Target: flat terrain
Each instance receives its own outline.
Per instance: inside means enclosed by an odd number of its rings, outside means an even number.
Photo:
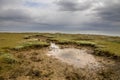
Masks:
[[[120,80],[120,75],[119,77],[120,71],[120,37],[107,36],[99,35],[94,35],[74,34],[70,34],[54,33],[56,34],[48,33],[0,33],[0,80]],[[51,42],[57,44],[65,53],[62,55],[71,57],[71,55],[76,54],[78,49],[81,50],[86,50],[88,54],[89,54],[95,57],[96,61],[100,63],[103,67],[102,67],[98,69],[94,68],[90,69],[87,67],[82,67],[84,68],[79,67],[75,67],[74,64],[69,64],[56,58],[47,55],[47,54],[50,50],[50,44]],[[66,48],[71,49],[75,48],[76,52],[75,54],[71,50],[69,51],[73,53],[66,52],[64,51]],[[80,56],[80,61],[81,60],[86,60],[87,62],[87,59],[81,59],[82,56],[86,56],[84,55]],[[92,57],[91,62],[94,62],[94,59]],[[78,65],[82,65],[79,62],[79,64],[75,63]],[[81,53],[79,50],[78,52]],[[82,64],[84,64],[83,61]],[[91,64],[94,65],[96,64]]]

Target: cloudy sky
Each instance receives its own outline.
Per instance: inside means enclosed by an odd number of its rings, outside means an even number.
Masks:
[[[0,32],[8,31],[21,32],[45,32],[60,32],[79,33],[91,33],[102,34],[119,35],[120,37],[120,0],[0,0]]]

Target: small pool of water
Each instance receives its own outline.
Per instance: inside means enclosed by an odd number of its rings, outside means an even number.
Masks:
[[[49,52],[48,50],[48,54],[46,55],[51,56],[60,60],[63,62],[67,63],[76,67],[82,68],[86,68],[87,67],[92,69],[100,67],[100,63],[98,62],[97,61],[93,55],[89,54],[88,53],[87,49],[83,49],[69,48],[60,49],[59,46],[58,46],[53,43],[51,43],[50,50]]]

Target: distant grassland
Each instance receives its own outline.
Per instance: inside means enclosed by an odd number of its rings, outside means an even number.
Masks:
[[[97,47],[96,49],[99,50],[103,51],[108,52],[111,54],[116,54],[114,55],[120,56],[120,37],[105,36],[95,35],[91,35],[75,34],[66,34],[58,33],[54,34],[50,33],[52,34],[48,33],[0,33],[0,51],[2,51],[6,48],[12,48],[18,46],[23,42],[25,41],[28,42],[29,40],[33,40],[38,39],[35,41],[33,41],[35,46],[36,43],[44,43],[46,44],[51,42],[52,41],[53,41],[59,44],[73,44],[86,46]]]
[[[0,50],[3,50],[3,48],[14,47],[20,44],[20,42],[24,39],[22,38],[26,35],[29,35],[29,33],[26,34],[22,33],[0,33]]]

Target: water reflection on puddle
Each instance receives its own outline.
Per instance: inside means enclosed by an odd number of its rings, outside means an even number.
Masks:
[[[63,62],[65,62],[76,67],[83,68],[87,67],[90,68],[95,68],[100,67],[100,65],[96,60],[93,55],[87,53],[87,49],[80,49],[70,48],[60,49],[59,46],[58,46],[53,43],[51,43],[50,49],[51,49],[48,53],[48,54],[46,55],[51,56],[60,60]]]

